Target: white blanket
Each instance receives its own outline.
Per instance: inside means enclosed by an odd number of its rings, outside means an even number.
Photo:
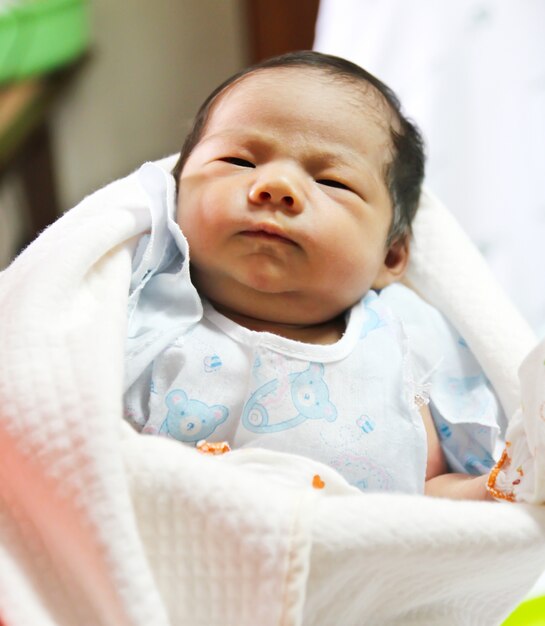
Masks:
[[[497,624],[529,589],[545,567],[545,508],[522,504],[458,502],[402,495],[363,495],[347,485],[331,468],[320,468],[325,489],[313,489],[311,483],[316,464],[299,457],[256,450],[235,451],[221,457],[205,456],[174,441],[135,434],[122,420],[122,389],[126,299],[135,240],[151,226],[145,197],[133,175],[93,194],[51,226],[0,277],[0,621],[6,626],[78,625],[309,626]],[[417,222],[410,281],[427,299],[441,308],[468,340],[511,414],[518,404],[517,367],[534,342],[531,333],[495,287],[482,262],[447,212],[427,195]]]

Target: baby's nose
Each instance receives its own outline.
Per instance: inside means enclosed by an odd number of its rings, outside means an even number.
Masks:
[[[258,178],[251,187],[249,193],[249,198],[251,203],[257,205],[270,205],[291,213],[299,213],[302,209],[302,195],[296,184],[289,175],[285,174],[271,172]]]

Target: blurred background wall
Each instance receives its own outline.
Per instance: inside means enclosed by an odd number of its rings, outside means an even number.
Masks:
[[[144,161],[159,158],[176,151],[180,148],[188,124],[205,94],[224,78],[246,63],[247,51],[242,6],[240,0],[130,0],[94,0],[92,7],[92,45],[89,61],[66,96],[60,99],[53,121],[53,141],[57,167],[61,208],[67,209],[79,201],[84,194],[136,167]]]

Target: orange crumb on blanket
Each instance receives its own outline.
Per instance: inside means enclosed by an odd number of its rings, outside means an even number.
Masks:
[[[313,476],[312,483],[313,488],[318,489],[322,489],[325,487],[325,483],[321,478],[321,477],[317,474]]]
[[[205,440],[201,440],[195,445],[198,451],[204,454],[221,455],[226,453],[230,451],[231,449],[227,441],[217,442],[208,442]]]

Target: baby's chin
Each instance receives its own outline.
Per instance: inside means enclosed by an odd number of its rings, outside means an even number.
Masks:
[[[324,293],[312,288],[312,284],[307,283],[300,285],[292,279],[274,280],[270,273],[265,279],[254,280],[255,274],[250,281],[247,273],[243,276],[230,274],[226,276],[217,273],[213,276],[198,271],[193,273],[194,283],[201,296],[211,303],[217,311],[241,325],[254,329],[268,330],[272,328],[301,328],[325,325],[335,321],[363,297],[353,289],[350,293]]]

